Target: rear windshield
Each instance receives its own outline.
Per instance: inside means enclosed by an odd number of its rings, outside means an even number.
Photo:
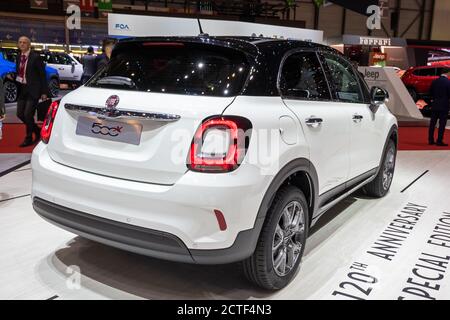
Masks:
[[[175,42],[148,42],[146,43],[134,43],[120,46],[116,49],[110,62],[103,70],[98,72],[88,83],[88,87],[110,88],[139,91],[191,95],[220,96],[231,96],[238,95],[242,90],[250,67],[244,54],[235,50],[211,45]]]

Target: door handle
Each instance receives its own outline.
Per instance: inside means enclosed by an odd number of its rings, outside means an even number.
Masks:
[[[310,116],[312,117],[306,119],[305,121],[308,126],[315,128],[319,127],[323,122],[323,120],[322,118],[318,118],[314,116]]]
[[[354,114],[352,119],[354,119],[352,120],[356,123],[358,123],[362,121],[364,117],[363,116],[358,114]]]

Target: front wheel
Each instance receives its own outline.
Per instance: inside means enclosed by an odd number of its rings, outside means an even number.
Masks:
[[[11,103],[17,101],[18,95],[18,88],[15,82],[9,80],[5,80],[4,83],[4,88],[5,102],[7,103]]]
[[[395,168],[396,157],[397,149],[394,141],[390,140],[387,146],[384,156],[382,164],[377,175],[375,179],[362,188],[366,195],[373,197],[380,198],[385,196],[389,190],[393,180]]]
[[[295,275],[303,255],[304,250],[309,227],[308,205],[304,195],[298,188],[291,186],[286,186],[279,190],[268,213],[256,248],[254,254],[243,263],[245,275],[252,282],[263,288],[271,290],[277,290],[286,286],[292,279]]]

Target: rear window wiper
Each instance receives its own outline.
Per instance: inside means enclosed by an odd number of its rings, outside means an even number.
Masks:
[[[127,77],[117,76],[107,76],[96,81],[96,84],[103,85],[115,85],[126,86],[132,88],[136,88],[136,86],[135,82],[131,79]]]

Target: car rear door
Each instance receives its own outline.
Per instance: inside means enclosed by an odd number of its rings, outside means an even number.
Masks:
[[[323,63],[327,69],[332,87],[336,93],[336,97],[339,101],[335,103],[346,111],[346,117],[350,130],[350,146],[349,151],[350,167],[348,180],[361,178],[362,179],[372,171],[379,166],[381,145],[385,139],[383,135],[384,131],[384,123],[382,113],[374,114],[370,108],[370,99],[367,87],[360,87],[364,84],[362,77],[349,61],[336,54],[330,53],[322,53]]]
[[[299,51],[291,54],[284,59],[280,77],[279,85],[283,100],[286,106],[294,112],[298,118],[306,141],[309,147],[310,160],[317,171],[319,182],[319,195],[345,183],[349,173],[349,150],[350,142],[349,111],[340,103],[334,102],[323,70],[317,53],[313,51]]]
[[[58,70],[58,73],[61,81],[69,81],[73,80],[72,66],[70,58],[66,57],[66,55],[64,54],[58,53],[54,53],[53,56],[54,61],[54,65],[50,65]]]

